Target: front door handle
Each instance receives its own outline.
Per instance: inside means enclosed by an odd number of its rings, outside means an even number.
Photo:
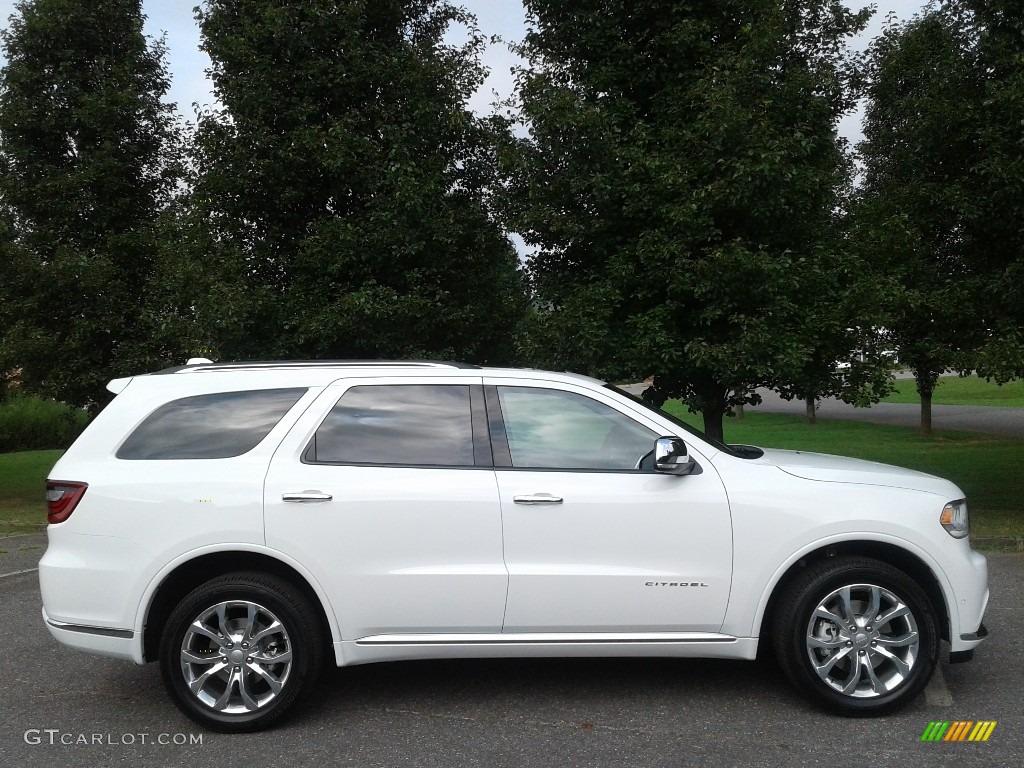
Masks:
[[[545,493],[538,494],[515,496],[513,498],[514,503],[530,505],[537,504],[562,504],[564,498]]]
[[[300,502],[318,502],[331,501],[333,497],[331,494],[313,490],[306,490],[301,492],[295,492],[285,493],[281,496],[283,501]]]

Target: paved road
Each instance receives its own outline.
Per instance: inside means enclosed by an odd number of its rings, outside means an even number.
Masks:
[[[1006,437],[1024,438],[1024,407],[933,405],[933,429],[968,431]],[[857,408],[833,399],[821,401],[817,418],[852,420],[911,427],[920,427],[920,406],[915,404],[879,403],[869,408]],[[805,415],[805,404],[802,400],[784,401],[774,392],[767,390],[758,390],[763,399],[762,404],[746,409],[750,412],[787,413]]]
[[[46,537],[45,533],[8,536],[0,536],[0,574],[12,574],[27,570],[34,570],[46,547]]]
[[[932,405],[932,428],[996,435],[1000,437],[1024,437],[1024,408],[1008,408],[997,406],[936,406]],[[868,422],[874,424],[889,424],[901,427],[921,427],[921,405],[893,402],[880,402],[869,408],[855,408],[840,400],[829,398],[818,402],[818,418]],[[758,389],[762,399],[760,406],[750,406],[746,409],[749,413],[805,415],[807,407],[803,400],[784,400],[771,389]],[[623,388],[637,395],[647,388],[647,384],[628,384]],[[897,379],[913,379],[912,375],[903,370],[893,375]]]
[[[970,664],[941,666],[942,681],[905,711],[883,719],[839,719],[811,709],[788,686],[777,670],[766,663],[684,660],[572,660],[415,662],[349,668],[330,672],[308,705],[284,726],[267,733],[233,737],[205,732],[180,715],[164,694],[157,669],[61,649],[42,626],[36,573],[0,578],[0,766],[274,766],[469,766],[608,767],[897,765],[903,768],[922,766],[1020,766],[1024,748],[1024,555],[991,555],[992,600],[986,621],[993,634]],[[985,743],[920,743],[919,738],[930,720],[998,720],[992,739]],[[12,552],[11,539],[0,539],[0,547]],[[31,544],[23,536],[13,550]],[[172,744],[176,739],[201,743]]]
[[[966,431],[1005,437],[1024,438],[1024,407],[933,405],[933,429]],[[818,418],[850,420],[910,427],[920,427],[920,406],[915,404],[880,403],[868,408],[856,408],[834,398],[819,402]],[[804,416],[806,406],[803,400],[785,401],[774,391],[762,388],[756,391],[763,397],[760,406],[747,406],[747,412],[781,413]],[[642,384],[631,384],[622,388],[639,396],[648,385]],[[896,378],[907,378],[907,374],[899,374]]]

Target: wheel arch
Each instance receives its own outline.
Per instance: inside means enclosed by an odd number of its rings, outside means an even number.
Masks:
[[[313,585],[310,578],[295,567],[265,552],[242,550],[220,550],[196,554],[179,562],[163,575],[147,603],[142,624],[142,656],[145,663],[159,659],[159,647],[165,624],[171,613],[183,597],[200,585],[213,578],[236,571],[257,571],[267,573],[287,581],[304,594],[316,611],[318,621],[330,659],[334,663],[333,644],[337,637],[336,624],[329,615],[330,608],[322,594]]]
[[[754,634],[759,637],[759,647],[771,646],[769,642],[778,604],[788,587],[808,566],[830,557],[853,555],[873,558],[901,570],[919,584],[929,599],[935,612],[942,639],[949,641],[951,624],[949,609],[943,587],[933,569],[919,556],[906,548],[893,543],[873,540],[850,540],[829,543],[802,554],[791,563],[771,587],[766,601],[762,601],[763,609],[755,619]]]

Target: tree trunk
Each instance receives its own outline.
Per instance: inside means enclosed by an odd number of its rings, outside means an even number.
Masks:
[[[911,367],[915,377],[916,389],[921,400],[921,422],[920,426],[922,434],[929,437],[932,433],[932,401],[934,390],[937,385],[942,369],[935,370],[933,366],[923,364]]]
[[[745,414],[744,411],[744,405],[745,404],[741,403],[733,407],[734,416],[739,420],[743,420]]]
[[[705,434],[710,438],[724,443],[723,417],[724,419],[724,406],[717,408],[705,408],[702,412]]]
[[[809,424],[816,424],[816,399],[809,396],[805,402],[806,406],[806,417]]]

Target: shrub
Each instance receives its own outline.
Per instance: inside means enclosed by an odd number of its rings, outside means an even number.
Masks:
[[[67,448],[85,427],[89,419],[87,412],[62,403],[41,398],[16,395],[0,405],[0,452],[55,449]]]

